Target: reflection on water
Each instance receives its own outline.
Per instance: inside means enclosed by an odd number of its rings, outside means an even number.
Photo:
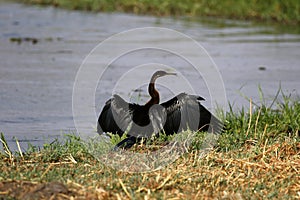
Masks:
[[[280,84],[284,91],[297,95],[297,90],[300,86],[299,76],[300,72],[299,59],[300,35],[278,31],[278,27],[254,25],[249,22],[239,22],[231,20],[223,21],[217,20],[217,24],[211,21],[216,19],[202,20],[196,20],[161,18],[146,16],[139,16],[124,14],[95,14],[62,10],[49,7],[43,8],[12,3],[0,2],[0,102],[0,131],[3,132],[14,150],[15,146],[12,138],[17,137],[21,143],[21,147],[26,148],[27,141],[40,146],[45,140],[50,141],[62,134],[75,132],[72,114],[72,90],[77,71],[86,55],[100,42],[112,35],[132,28],[156,26],[174,29],[190,36],[201,44],[209,53],[219,68],[225,85],[228,100],[237,107],[249,104],[240,94],[241,92],[255,101],[259,101],[258,86],[261,86],[267,98],[272,99],[276,93]],[[106,75],[116,75],[133,66],[134,62],[146,62],[148,57],[158,52],[146,51],[128,55],[126,59],[120,59],[112,65]],[[98,86],[96,100],[96,113],[100,112],[103,104],[111,95],[111,90],[114,86],[113,77],[106,76],[106,80]],[[182,75],[190,81],[202,79],[191,72],[184,62],[172,58],[168,65],[178,66]],[[137,84],[135,88],[128,88],[124,95],[128,95],[128,99],[136,99],[130,94],[143,97],[137,100],[141,102],[147,101],[147,94],[146,87]],[[209,95],[205,83],[194,86],[197,93],[209,101],[204,104],[210,108]],[[171,94],[161,86],[163,99],[167,100]],[[159,53],[158,58],[169,59],[172,55]],[[90,126],[94,126],[92,121]],[[158,59],[158,63],[162,60]]]

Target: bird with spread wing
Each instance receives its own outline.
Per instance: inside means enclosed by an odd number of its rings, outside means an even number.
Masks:
[[[194,131],[208,131],[219,134],[222,128],[222,123],[199,102],[204,100],[201,96],[191,95],[185,93],[181,93],[173,98],[165,102],[160,104],[160,96],[155,87],[155,82],[157,78],[169,75],[176,75],[176,74],[160,70],[155,72],[152,77],[149,84],[148,89],[151,99],[144,105],[129,103],[116,94],[106,102],[98,120],[97,132],[100,134],[104,132],[108,133],[117,134],[121,137],[126,132],[128,137],[115,146],[127,149],[134,145],[140,138],[148,138],[161,132],[163,132],[167,135],[176,134],[188,129]]]

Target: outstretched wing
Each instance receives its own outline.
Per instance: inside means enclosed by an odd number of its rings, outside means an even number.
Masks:
[[[216,125],[221,124],[219,120],[215,117],[203,106],[200,103],[201,100],[205,100],[202,97],[194,95],[189,95],[182,93],[166,102],[161,104],[165,109],[167,113],[167,117],[166,121],[164,125],[164,130],[167,135],[177,133],[189,129],[195,131],[199,130],[208,131],[211,124],[215,124]]]
[[[107,101],[98,119],[98,123],[97,132],[99,133],[106,132],[110,132],[114,134],[119,134],[120,136],[126,131],[132,120],[132,118],[133,108],[138,105],[128,103],[124,100],[118,95],[114,95],[112,98]]]

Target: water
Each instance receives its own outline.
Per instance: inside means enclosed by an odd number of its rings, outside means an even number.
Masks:
[[[76,74],[82,62],[88,53],[100,42],[117,33],[134,28],[154,26],[173,29],[188,35],[200,43],[209,53],[218,67],[222,76],[228,100],[238,108],[249,104],[247,100],[241,96],[241,92],[255,101],[259,100],[258,86],[261,86],[266,97],[271,100],[274,96],[280,85],[285,92],[297,97],[300,86],[300,74],[299,59],[300,35],[278,32],[274,27],[258,25],[254,25],[249,22],[225,21],[215,23],[211,20],[194,21],[183,19],[162,18],[115,13],[89,13],[73,11],[68,11],[47,7],[26,6],[21,4],[11,3],[0,1],[0,8],[0,131],[4,133],[12,149],[17,149],[13,137],[19,140],[22,148],[26,149],[28,143],[41,146],[44,142],[48,142],[67,133],[75,132],[72,109],[72,92]],[[139,59],[144,61],[157,52],[149,51],[132,53],[126,60],[121,58],[111,65],[112,71],[106,72],[106,78],[97,88],[95,113],[91,114],[96,122],[97,113],[101,110],[103,104],[112,92],[114,76],[119,77],[134,64],[139,63]],[[146,91],[146,86],[137,84],[132,89],[131,85],[135,85],[135,81],[131,81],[130,87],[125,85],[123,90],[130,101],[137,101],[135,97],[130,97],[134,89],[141,94],[139,101],[141,103],[147,100]],[[181,65],[180,72],[191,81],[200,79],[185,66],[174,58],[170,64]],[[209,95],[204,82],[195,87],[197,93],[209,100]],[[164,100],[169,99],[171,94],[162,86],[160,89]],[[137,74],[147,81],[152,72],[152,70],[149,74]],[[173,55],[159,52],[160,58],[168,58]]]

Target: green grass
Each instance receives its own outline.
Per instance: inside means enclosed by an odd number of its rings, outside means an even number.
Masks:
[[[267,0],[263,1],[253,0],[226,0],[222,1],[216,0],[181,0],[177,1],[169,0],[117,0],[113,1],[109,0],[78,0],[74,1],[70,0],[18,0],[22,2],[44,5],[50,5],[69,9],[93,11],[99,11],[110,12],[114,11],[121,12],[126,12],[138,14],[149,14],[159,16],[189,16],[193,17],[206,16],[211,16],[238,19],[252,19],[260,21],[273,21],[285,24],[299,24],[300,20],[300,2],[293,0]]]
[[[218,139],[215,147],[204,156],[201,150],[205,133],[196,133],[186,152],[173,162],[158,170],[144,173],[133,173],[119,171],[101,162],[93,156],[91,152],[78,136],[67,135],[64,141],[56,140],[50,144],[45,144],[43,149],[32,147],[26,152],[11,152],[5,141],[5,137],[1,135],[1,140],[4,150],[0,154],[0,198],[23,199],[27,197],[39,199],[48,199],[52,198],[61,199],[101,199],[105,198],[118,199],[169,199],[173,198],[186,199],[222,198],[229,199],[261,199],[265,198],[280,199],[294,199],[299,198],[300,162],[300,137],[299,133],[300,121],[300,101],[280,92],[274,102],[267,105],[262,98],[261,102],[250,102],[250,109],[243,108],[236,112],[231,106],[229,111],[223,114],[226,129]],[[136,145],[133,149],[123,152],[125,154],[134,152],[139,153],[149,153],[158,147],[175,138],[162,135],[156,142]],[[116,136],[112,139],[115,144],[122,139]],[[184,133],[182,137],[176,138],[180,141],[184,141]],[[119,162],[123,163],[121,154]]]
[[[223,134],[218,148],[224,149],[225,147],[228,149],[240,147],[244,145],[247,141],[251,141],[257,143],[261,145],[267,142],[268,143],[272,144],[275,142],[283,142],[286,138],[290,138],[299,139],[300,119],[300,102],[297,100],[292,100],[291,97],[281,93],[282,101],[274,100],[268,107],[263,100],[259,105],[255,104],[250,100],[250,110],[246,110],[243,108],[236,113],[230,105],[230,111],[226,115],[225,124],[227,127],[226,134]],[[254,106],[256,109],[252,110]]]

